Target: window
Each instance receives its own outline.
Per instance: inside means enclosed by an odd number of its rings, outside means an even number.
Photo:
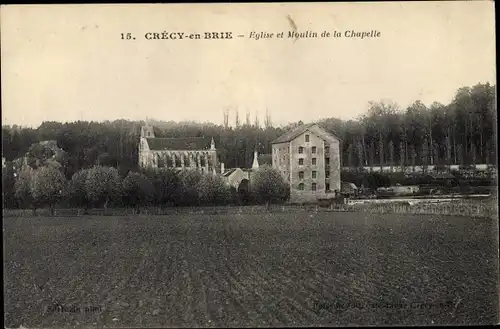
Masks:
[[[163,159],[159,157],[157,161],[159,169],[160,168],[161,168],[165,167],[165,163],[164,159]]]
[[[298,149],[298,153],[301,154],[303,153],[303,147],[299,147]]]
[[[305,184],[301,183],[298,185],[298,189],[300,190],[304,190],[304,185]]]
[[[309,135],[305,135],[305,142],[309,142],[310,140]]]
[[[303,179],[304,177],[304,173],[305,172],[301,171],[299,173],[299,179]]]
[[[312,152],[313,154],[316,153],[317,148],[315,147],[317,146],[313,146],[312,148]]]
[[[312,158],[312,165],[316,165],[316,158]]]
[[[325,158],[325,165],[329,165],[330,163],[330,158]]]
[[[326,191],[330,191],[330,184],[328,183],[326,183],[325,187]]]
[[[325,177],[328,178],[330,177],[330,171],[326,171],[325,173]]]
[[[304,163],[304,159],[302,158],[300,159],[299,160],[299,165],[303,165]]]
[[[317,175],[317,172],[316,171],[312,171],[312,178],[315,179]]]
[[[330,147],[329,146],[325,146],[325,154],[329,154],[330,150]]]
[[[316,183],[312,183],[311,189],[313,190],[311,191],[316,191],[317,185]]]

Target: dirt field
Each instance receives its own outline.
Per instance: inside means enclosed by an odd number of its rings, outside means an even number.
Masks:
[[[283,326],[369,324],[488,324],[496,322],[495,312],[498,308],[497,293],[496,225],[494,220],[477,218],[348,213],[320,213],[308,215],[287,214],[106,217],[38,218],[4,218],[5,327],[168,327]]]

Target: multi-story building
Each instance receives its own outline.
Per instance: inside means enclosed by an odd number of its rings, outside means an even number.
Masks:
[[[147,125],[142,127],[139,148],[139,165],[144,168],[148,167],[154,169],[169,168],[181,170],[186,169],[198,170],[205,173],[220,173],[218,166],[217,153],[214,140],[203,137],[165,138],[156,138],[154,133],[153,126]]]
[[[278,169],[290,186],[290,202],[294,203],[307,202],[314,202],[321,198],[325,198],[334,197],[336,191],[340,191],[341,187],[340,169],[341,165],[340,160],[340,139],[335,135],[324,130],[316,124],[310,123],[293,129],[272,142],[272,167]]]

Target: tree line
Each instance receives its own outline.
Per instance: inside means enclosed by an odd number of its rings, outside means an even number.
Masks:
[[[450,104],[445,105],[435,102],[428,107],[418,100],[403,110],[396,104],[388,101],[370,102],[368,112],[356,120],[345,121],[333,118],[317,120],[319,125],[342,139],[342,165],[351,167],[392,165],[399,166],[489,163],[496,163],[496,130],[495,87],[487,83],[458,89]],[[3,154],[7,161],[24,156],[33,144],[45,140],[54,140],[66,152],[62,161],[66,178],[71,178],[74,173],[84,168],[89,168],[97,164],[116,167],[122,178],[131,170],[138,170],[138,145],[141,126],[146,123],[142,121],[117,120],[102,122],[81,121],[68,123],[43,122],[37,129],[15,126],[2,126]],[[286,126],[274,127],[268,124],[260,128],[258,121],[250,123],[247,119],[246,123],[231,127],[209,123],[152,121],[157,137],[178,137],[199,136],[214,137],[220,160],[225,163],[226,168],[251,166],[255,148],[262,154],[270,154],[272,141],[288,130],[303,122],[294,122]]]
[[[56,206],[82,208],[86,210],[95,207],[104,207],[105,212],[109,206],[133,207],[138,214],[142,206],[186,206],[217,205],[282,202],[288,199],[289,187],[278,172],[269,166],[264,166],[254,173],[254,178],[248,191],[239,191],[227,185],[219,175],[208,174],[193,170],[129,171],[125,177],[121,178],[116,167],[97,165],[79,170],[68,181],[63,172],[63,168],[52,163],[45,163],[35,169],[26,165],[14,176],[12,166],[3,167],[3,196],[4,208],[13,208],[32,209],[35,214],[37,208],[49,207],[52,215]]]

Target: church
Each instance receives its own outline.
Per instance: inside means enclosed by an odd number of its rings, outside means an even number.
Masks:
[[[186,169],[193,170],[197,170],[203,173],[209,173],[218,174],[219,172],[216,147],[213,138],[199,137],[163,138],[159,138],[155,137],[154,130],[152,125],[147,124],[141,128],[141,133],[139,145],[139,163],[140,167],[145,168],[157,169],[168,168],[179,170]]]

